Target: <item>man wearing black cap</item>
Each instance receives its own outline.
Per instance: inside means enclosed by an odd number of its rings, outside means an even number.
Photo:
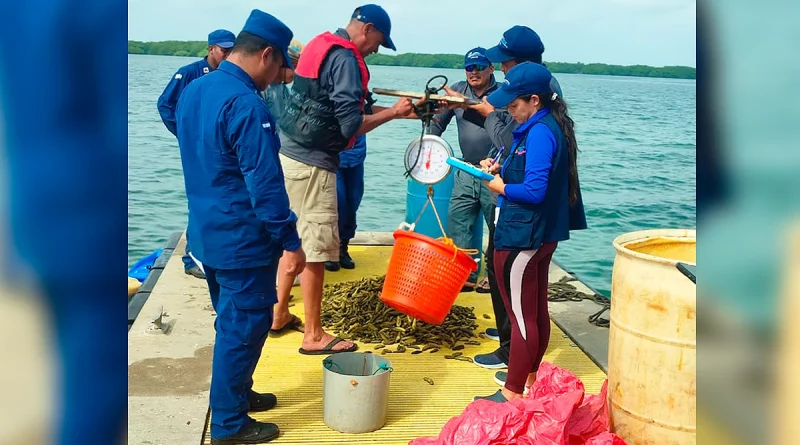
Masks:
[[[276,287],[279,259],[287,274],[299,274],[305,266],[305,257],[296,228],[297,217],[290,209],[278,153],[280,145],[275,122],[259,92],[278,79],[283,68],[293,68],[287,50],[293,35],[290,29],[275,17],[253,9],[228,58],[214,72],[191,83],[179,99],[176,116],[178,135],[189,207],[189,234],[193,242],[193,255],[204,265],[212,304],[217,313],[210,396],[212,444],[264,443],[280,435],[277,425],[252,420],[247,412],[269,410],[277,404],[275,395],[254,393],[252,376],[272,323],[272,309],[277,300]]]
[[[517,25],[506,31],[498,44],[486,51],[486,55],[492,63],[501,63],[501,69],[504,74],[517,65],[524,62],[531,62],[542,64],[542,56],[545,48],[538,34],[529,27]],[[494,352],[475,355],[474,361],[477,365],[491,369],[502,369],[507,367],[509,358],[511,337],[511,327],[506,309],[499,291],[493,268],[487,267],[487,272],[497,329],[487,329],[486,336],[499,340],[500,345]],[[513,140],[513,132],[519,125],[505,109],[496,110],[484,97],[482,104],[469,106],[463,115],[464,119],[485,128],[495,148],[506,147],[500,161],[504,160],[510,151]],[[494,238],[493,234],[494,226],[490,225],[489,243],[487,251],[487,264],[493,264]],[[553,75],[550,86],[554,92],[563,97],[559,83]],[[447,88],[448,94],[464,96],[458,92]],[[506,374],[498,372],[496,376],[502,382]]]
[[[281,141],[281,162],[292,210],[299,216],[297,227],[309,262],[300,280],[306,318],[303,341],[299,352],[303,354],[328,354],[356,350],[358,345],[326,333],[322,328],[320,316],[325,262],[338,262],[342,247],[338,231],[336,172],[340,165],[339,153],[353,147],[356,138],[391,120],[407,117],[413,111],[410,99],[402,98],[391,108],[372,106],[368,88],[369,74],[364,58],[378,51],[379,45],[395,50],[390,34],[391,22],[385,10],[378,5],[368,4],[355,9],[346,28],[318,35],[307,43],[297,66],[287,106],[279,122]],[[279,303],[275,307],[275,330],[296,324],[298,319],[289,312],[288,305],[294,275],[281,273],[278,280]]]
[[[230,30],[218,29],[208,34],[208,55],[202,59],[178,69],[158,99],[158,110],[164,124],[173,135],[177,135],[175,112],[179,97],[188,84],[194,80],[216,69],[227,56],[234,44],[235,36]],[[203,279],[205,278],[203,271],[196,265],[190,254],[190,247],[187,239],[186,252],[182,259],[184,264],[185,273]]]

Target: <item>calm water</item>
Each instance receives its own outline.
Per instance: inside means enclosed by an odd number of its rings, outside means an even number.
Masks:
[[[609,294],[612,266],[615,253],[611,243],[615,237],[626,232],[652,228],[695,228],[696,81],[559,74],[559,78],[578,131],[580,177],[590,230],[573,232],[571,240],[560,245],[555,255],[557,260],[602,292]],[[187,209],[177,142],[161,123],[156,106],[157,98],[176,69],[194,59],[178,57],[130,55],[128,100],[129,188],[128,198],[129,228],[128,248],[130,264],[164,244],[172,232],[184,230],[187,220]],[[403,152],[409,141],[419,135],[419,121],[394,121],[369,133],[365,196],[359,212],[359,231],[393,231],[405,215],[406,184],[403,175]],[[371,87],[421,91],[429,77],[443,73],[452,82],[463,79],[463,71],[419,68],[371,66]],[[444,136],[458,152],[456,125],[453,121]],[[391,98],[379,97],[382,105],[391,105]]]

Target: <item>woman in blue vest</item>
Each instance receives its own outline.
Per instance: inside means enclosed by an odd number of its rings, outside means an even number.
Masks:
[[[490,158],[480,164],[491,173],[499,173],[487,184],[490,190],[500,194],[495,217],[496,227],[494,238],[494,262],[498,285],[512,325],[509,365],[503,389],[490,396],[480,398],[501,402],[519,398],[535,382],[536,374],[549,342],[550,328],[547,296],[549,264],[559,241],[569,240],[569,231],[587,228],[578,179],[577,152],[573,120],[568,116],[566,103],[550,88],[552,75],[544,66],[527,61],[510,69],[500,89],[488,96],[488,102],[496,108],[506,107],[515,120],[521,124],[514,132],[514,142],[508,156],[502,165],[494,165]]]

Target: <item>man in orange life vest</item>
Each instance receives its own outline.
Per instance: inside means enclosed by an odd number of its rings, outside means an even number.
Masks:
[[[278,123],[281,140],[280,158],[291,209],[298,215],[297,227],[307,259],[305,271],[299,276],[306,317],[304,329],[300,320],[289,312],[288,305],[294,276],[281,272],[278,278],[278,303],[274,308],[273,333],[288,329],[305,330],[300,352],[304,354],[328,354],[356,350],[357,345],[322,331],[320,316],[325,261],[339,261],[340,245],[338,230],[336,175],[339,164],[339,153],[352,147],[356,138],[387,122],[412,116],[412,101],[407,98],[400,99],[390,108],[375,106],[368,89],[369,74],[364,57],[377,52],[380,46],[396,50],[390,36],[391,22],[385,10],[378,5],[368,4],[355,9],[346,28],[320,34],[309,41],[302,52],[284,113]]]

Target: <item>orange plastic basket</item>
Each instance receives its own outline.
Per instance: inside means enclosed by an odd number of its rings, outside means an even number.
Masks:
[[[442,324],[470,274],[478,269],[475,261],[468,255],[460,251],[454,252],[455,248],[428,236],[405,230],[395,230],[394,235],[395,241],[380,299],[387,305],[403,313],[428,323],[438,325]]]

